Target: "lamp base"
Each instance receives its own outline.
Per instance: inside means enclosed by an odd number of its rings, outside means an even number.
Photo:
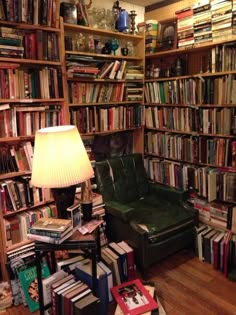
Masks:
[[[75,194],[76,189],[76,185],[74,185],[72,186],[60,188],[54,188],[50,189],[52,190],[53,197],[55,201],[57,209],[57,214],[58,218],[64,219],[68,219],[67,208],[74,204]]]
[[[83,220],[87,222],[91,220],[92,218],[92,209],[93,207],[92,202],[88,202],[90,203],[81,203],[81,209],[83,216]]]

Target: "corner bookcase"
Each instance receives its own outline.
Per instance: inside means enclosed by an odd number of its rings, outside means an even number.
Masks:
[[[236,163],[235,156],[236,140],[235,125],[236,107],[235,90],[236,76],[235,57],[236,37],[232,36],[229,40],[207,43],[194,47],[189,47],[157,52],[146,56],[146,71],[145,88],[145,160],[150,179],[163,184],[177,188],[190,191],[190,199],[199,210],[200,220],[217,228],[227,230],[232,228],[235,233],[235,228],[224,220],[213,220],[210,216],[211,208],[223,208],[232,213],[236,211],[236,193],[235,189],[236,177]],[[153,73],[152,69],[160,68],[159,77],[150,77]]]
[[[9,6],[1,14],[0,27],[0,39],[1,43],[0,54],[0,149],[1,156],[0,165],[1,172],[0,177],[0,190],[1,206],[0,217],[1,239],[0,247],[1,251],[1,271],[3,281],[8,278],[6,266],[7,258],[7,253],[22,245],[29,243],[26,235],[28,226],[42,215],[48,215],[49,207],[52,201],[49,191],[40,189],[32,188],[30,182],[34,137],[35,131],[40,128],[57,125],[64,124],[66,120],[66,111],[63,89],[63,65],[64,57],[60,50],[61,37],[61,30],[59,26],[59,1],[54,0],[47,4],[41,0],[36,2],[31,1],[29,6],[22,11],[15,2],[13,8]]]

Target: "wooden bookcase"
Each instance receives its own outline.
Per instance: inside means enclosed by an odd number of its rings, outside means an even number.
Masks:
[[[145,159],[150,179],[174,187],[194,192],[198,199],[204,200],[202,204],[213,202],[218,202],[229,211],[236,211],[235,206],[236,196],[234,191],[236,176],[235,151],[236,135],[234,129],[234,118],[236,113],[235,86],[235,79],[236,69],[233,62],[229,62],[232,52],[236,46],[236,36],[232,34],[230,38],[200,44],[196,46],[166,50],[161,50],[155,53],[146,55],[146,69],[160,68],[160,77],[152,78],[146,75],[145,84],[145,116],[146,120],[145,131]],[[163,20],[175,17],[175,11],[182,9],[182,4],[175,3],[167,5],[146,14],[145,19],[152,19]],[[213,222],[212,227],[227,230],[231,227]],[[211,226],[211,220],[204,219],[203,210],[200,214],[200,219]],[[177,64],[181,65],[182,73],[178,73]],[[187,5],[192,5],[194,1],[190,1]],[[205,208],[199,202],[199,207]]]
[[[65,39],[64,48],[62,52],[65,56],[65,64],[64,89],[66,92],[65,98],[69,109],[69,123],[77,125],[83,139],[92,139],[97,135],[105,135],[130,131],[133,133],[133,152],[143,152],[143,91],[139,94],[138,99],[131,99],[127,97],[128,86],[137,86],[142,90],[144,77],[140,78],[126,79],[125,73],[130,66],[140,67],[144,72],[144,36],[127,34],[101,29],[65,23],[62,22],[62,33]],[[87,59],[87,65],[91,64],[99,69],[104,65],[119,63],[113,79],[109,78],[110,71],[102,78],[99,77],[100,72],[93,72],[99,74],[88,78],[82,75],[77,76],[73,74],[73,67],[70,66],[70,62],[85,64]],[[102,43],[102,47],[106,41],[107,42],[114,38],[118,40],[120,47],[124,47],[128,41],[132,43],[134,50],[132,55],[123,56],[121,53],[117,54],[105,54],[97,49],[89,46],[89,41]],[[122,76],[117,80],[118,69],[122,69],[122,65],[124,65]],[[72,44],[82,38],[82,48]],[[111,95],[106,98],[102,94],[105,91]]]
[[[24,10],[20,10],[18,2],[14,2],[14,11],[10,6],[6,6],[6,16],[1,16],[0,27],[1,48],[0,53],[0,71],[1,75],[0,94],[0,119],[1,123],[0,132],[1,167],[0,181],[1,185],[1,202],[6,195],[2,185],[6,180],[10,180],[14,183],[31,173],[30,167],[6,167],[5,156],[11,166],[18,156],[19,150],[27,142],[33,146],[34,134],[37,129],[65,123],[67,110],[65,106],[62,80],[64,56],[60,48],[61,38],[61,30],[59,26],[59,0],[53,0],[50,7],[44,6],[45,1],[30,2],[32,6],[38,3],[39,7],[33,7]],[[8,278],[6,267],[7,252],[28,242],[21,234],[14,244],[10,245],[7,241],[5,220],[17,218],[19,214],[24,214],[30,210],[31,214],[52,202],[48,194],[38,200],[34,195],[34,204],[30,206],[24,205],[11,210],[8,203],[5,209],[1,209],[0,214],[1,241],[0,245],[1,253],[1,270],[3,281]],[[7,42],[12,48],[3,49]],[[27,152],[23,149],[20,153],[21,157]]]

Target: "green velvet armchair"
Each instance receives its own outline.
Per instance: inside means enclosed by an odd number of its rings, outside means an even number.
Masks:
[[[99,192],[103,195],[106,211],[107,233],[109,239],[116,242],[124,240],[134,248],[136,265],[144,275],[146,269],[154,263],[179,250],[188,246],[193,246],[194,242],[194,227],[198,222],[197,211],[185,204],[185,193],[165,186],[149,182],[146,173],[143,162],[143,158],[141,154],[133,154],[120,157],[116,157],[102,161],[96,163],[96,176]]]

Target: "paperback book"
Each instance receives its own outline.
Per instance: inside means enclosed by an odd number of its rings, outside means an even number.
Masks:
[[[19,279],[28,305],[30,312],[33,312],[39,309],[39,303],[38,286],[37,281],[36,266],[27,267],[26,265],[25,269],[19,271],[18,274]],[[50,272],[47,264],[43,262],[42,267],[42,278],[47,278],[50,274]]]

